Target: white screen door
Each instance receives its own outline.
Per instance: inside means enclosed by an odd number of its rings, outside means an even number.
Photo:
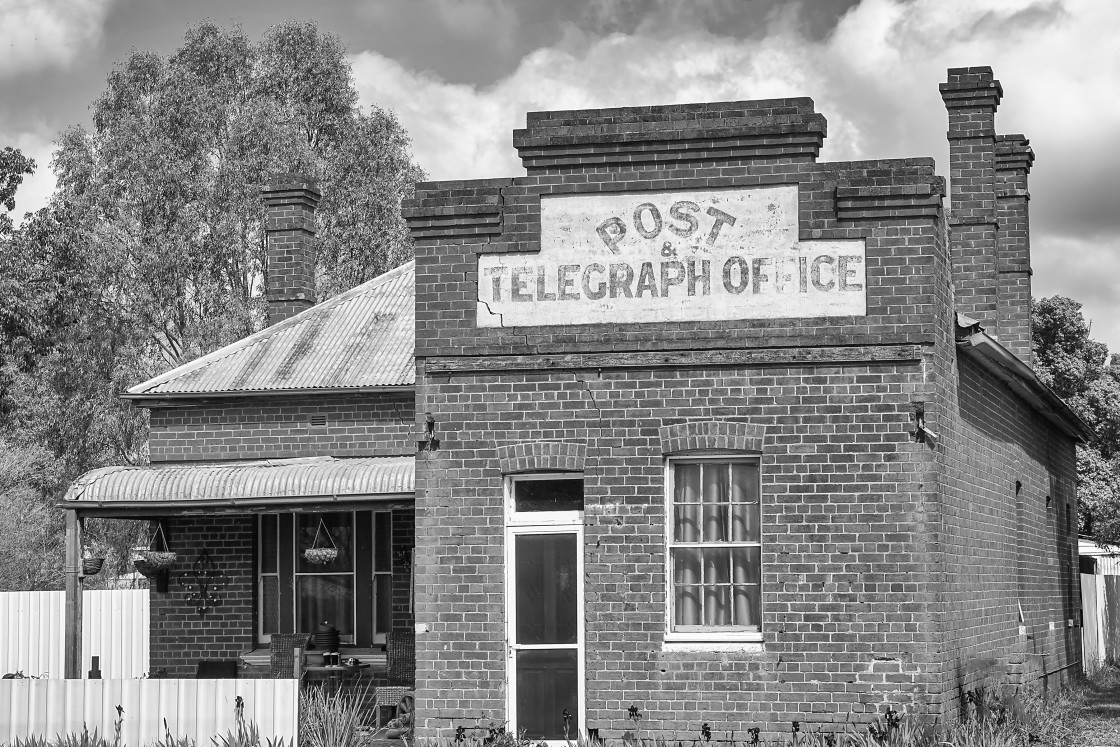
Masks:
[[[523,730],[529,740],[574,740],[583,728],[584,667],[583,656],[583,589],[582,534],[582,511],[582,480],[519,479],[512,482],[511,518],[506,537],[507,569],[508,709],[511,733],[518,734]],[[568,499],[577,487],[579,509]],[[546,497],[527,501],[526,495]]]

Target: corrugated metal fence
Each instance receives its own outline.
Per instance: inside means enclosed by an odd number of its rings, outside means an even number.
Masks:
[[[118,705],[122,706],[121,744],[130,747],[140,747],[165,739],[164,720],[173,737],[189,737],[200,745],[209,745],[212,737],[237,733],[235,703],[239,695],[244,701],[244,721],[256,724],[263,744],[268,740],[284,739],[288,745],[294,744],[298,726],[298,679],[256,680],[165,680],[137,679],[115,680],[24,680],[0,680],[0,746],[34,735],[49,737],[81,733],[84,726],[113,742]]]
[[[1097,665],[1107,659],[1120,660],[1120,575],[1099,575],[1081,574],[1082,606],[1083,623],[1082,632],[1082,649],[1084,666],[1089,667]]]
[[[102,677],[107,679],[139,677],[147,672],[149,659],[149,598],[147,589],[133,590],[88,590],[83,593],[83,636],[82,677],[86,676],[92,656],[99,656]],[[29,676],[62,678],[64,671],[65,596],[63,591],[0,592],[0,674],[19,671]]]

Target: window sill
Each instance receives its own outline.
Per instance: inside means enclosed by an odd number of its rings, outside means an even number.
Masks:
[[[709,651],[714,652],[765,653],[765,647],[763,641],[709,641],[665,640],[662,646],[662,652],[698,652]]]
[[[342,659],[353,657],[358,658],[363,663],[371,664],[375,669],[379,666],[383,668],[386,664],[387,658],[385,650],[381,647],[365,648],[341,646],[339,653]],[[256,667],[269,668],[271,659],[269,648],[258,648],[242,653],[239,657],[246,665]],[[313,648],[310,653],[317,653]]]

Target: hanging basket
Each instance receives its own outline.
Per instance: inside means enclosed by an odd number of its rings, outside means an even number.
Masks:
[[[133,564],[137,571],[146,577],[151,578],[168,569],[177,560],[177,554],[168,548],[161,524],[157,523],[157,528],[147,548],[138,548],[133,551]],[[158,548],[162,545],[162,549]]]
[[[89,557],[82,560],[82,573],[86,576],[96,576],[102,569],[105,559],[101,557]]]
[[[321,517],[313,540],[312,547],[303,551],[303,557],[306,562],[315,565],[327,565],[335,561],[338,556],[338,549]],[[320,544],[320,534],[324,535],[331,545]]]

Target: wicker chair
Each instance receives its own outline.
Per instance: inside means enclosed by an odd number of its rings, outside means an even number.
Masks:
[[[273,633],[270,640],[270,668],[272,678],[291,678],[300,679],[302,651],[306,649],[309,638],[309,634],[279,634]],[[296,652],[297,648],[300,653]]]
[[[404,697],[411,694],[415,683],[415,633],[411,631],[394,631],[387,634],[387,685],[377,688],[374,701],[374,706],[377,728],[381,726],[381,706],[388,706],[395,709]]]

